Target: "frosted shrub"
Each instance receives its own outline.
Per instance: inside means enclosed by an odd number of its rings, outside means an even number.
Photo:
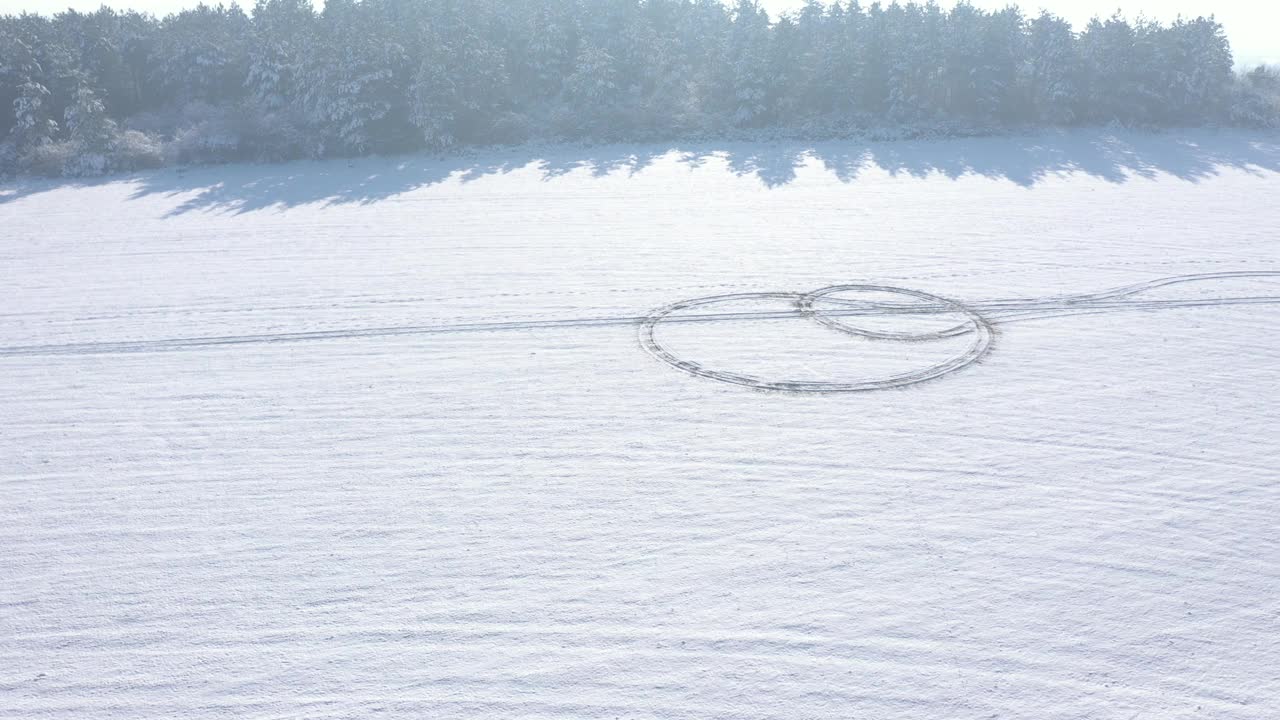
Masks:
[[[274,162],[300,158],[306,155],[306,136],[301,127],[301,120],[287,110],[267,110],[254,101],[241,106],[229,124],[239,139],[239,153],[241,157],[258,161]]]
[[[497,144],[515,144],[527,141],[533,134],[533,127],[528,117],[522,114],[514,112],[507,112],[501,114],[494,120],[490,129],[490,135]]]
[[[128,118],[123,124],[126,129],[138,131],[152,137],[168,137],[173,133],[175,128],[181,126],[180,111],[176,108],[171,107],[160,110],[148,111],[139,113]]]
[[[162,167],[164,163],[164,152],[162,144],[154,138],[136,130],[129,130],[120,134],[115,141],[112,152],[112,165],[114,170],[129,171]]]
[[[233,127],[227,111],[202,102],[194,102],[185,106],[181,112],[180,125],[166,149],[168,160],[181,164],[218,163],[229,162],[239,158],[241,142],[239,132]]]
[[[78,149],[74,143],[70,141],[40,143],[30,148],[22,155],[19,161],[19,166],[22,171],[35,175],[50,177],[60,177],[64,175],[64,169],[72,163]]]
[[[1236,124],[1254,127],[1280,127],[1280,69],[1263,65],[1238,77],[1233,92],[1231,107],[1231,121]]]
[[[70,140],[43,143],[30,149],[16,160],[16,166],[24,172],[39,176],[78,178],[96,177],[115,172],[137,170],[160,167],[165,163],[161,142],[140,132],[130,130],[108,140],[106,149],[88,147],[82,141]]]
[[[240,138],[228,128],[211,123],[204,123],[178,131],[166,149],[168,159],[179,164],[221,163],[233,161],[238,157],[240,148]]]
[[[4,141],[0,143],[0,178],[17,172],[18,155],[16,145],[11,141]]]
[[[111,169],[108,157],[98,152],[82,152],[77,150],[65,160],[62,170],[63,177],[80,178],[101,176],[108,173]]]

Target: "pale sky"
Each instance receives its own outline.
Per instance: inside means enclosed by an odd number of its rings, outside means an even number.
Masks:
[[[1038,12],[1042,7],[1065,17],[1080,27],[1093,16],[1108,16],[1120,7],[1131,18],[1141,14],[1168,22],[1180,14],[1191,17],[1212,12],[1225,27],[1238,62],[1245,64],[1264,62],[1280,63],[1280,3],[1275,0],[1030,0],[1019,4],[1028,14]],[[70,7],[79,10],[94,10],[105,0],[0,0],[0,14],[26,11],[51,14]],[[118,8],[131,8],[161,15],[195,5],[198,0],[106,0],[105,4]],[[772,15],[802,6],[804,0],[760,0]],[[972,0],[975,6],[998,9],[1010,3],[1006,0]],[[252,7],[253,0],[243,0],[242,7]]]

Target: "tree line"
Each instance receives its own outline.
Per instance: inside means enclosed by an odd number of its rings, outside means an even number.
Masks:
[[[1212,18],[1179,19],[1171,24],[1116,16],[1094,20],[1080,30],[1050,12],[1028,17],[1015,7],[989,13],[963,2],[948,10],[930,3],[809,2],[797,12],[772,19],[752,0],[520,0],[327,0],[321,13],[307,0],[258,0],[249,13],[236,5],[200,6],[162,18],[104,7],[96,12],[0,17],[0,170],[79,176],[178,162],[207,162],[352,155],[543,139],[640,140],[782,127],[801,134],[833,136],[886,127],[937,131],[986,131],[1013,126],[1103,124],[1153,126],[1280,125],[1280,75],[1266,67],[1237,74],[1223,27]]]

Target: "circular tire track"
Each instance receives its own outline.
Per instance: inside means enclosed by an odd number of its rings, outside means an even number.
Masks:
[[[843,333],[873,339],[907,342],[919,342],[944,339],[980,331],[980,326],[988,323],[977,311],[955,301],[921,291],[889,286],[852,284],[832,286],[818,290],[803,296],[797,305],[801,312],[826,326]],[[853,326],[831,314],[814,309],[815,302],[841,292],[877,292],[910,296],[928,302],[930,311],[966,315],[966,321],[959,325],[939,331],[920,333],[906,333],[870,330]],[[906,306],[898,312],[909,312],[917,306]],[[895,314],[893,309],[882,309],[880,314]],[[885,308],[884,303],[875,303],[868,306]]]
[[[764,390],[812,393],[849,393],[889,389],[917,384],[953,373],[976,362],[989,352],[995,336],[991,323],[977,312],[958,302],[920,291],[879,285],[838,285],[810,293],[774,292],[719,295],[681,301],[661,308],[644,318],[639,329],[640,344],[654,357],[686,373],[732,384]],[[943,362],[925,368],[881,378],[854,382],[836,382],[793,380],[774,380],[710,368],[675,355],[656,338],[656,327],[678,311],[742,300],[783,300],[791,302],[801,309],[801,314],[842,333],[874,339],[916,342],[953,336],[940,333],[910,334],[867,331],[836,320],[813,308],[813,302],[827,295],[847,291],[871,291],[902,295],[936,304],[967,317],[967,332],[973,334],[973,341],[967,349]]]

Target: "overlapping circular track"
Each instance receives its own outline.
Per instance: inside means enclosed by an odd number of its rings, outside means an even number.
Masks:
[[[719,295],[681,301],[659,309],[646,317],[640,325],[639,338],[643,347],[656,358],[686,373],[723,382],[764,390],[813,393],[848,393],[881,390],[917,384],[953,373],[976,362],[989,352],[995,333],[990,322],[975,310],[959,302],[917,290],[879,285],[850,284],[827,287],[810,293],[771,292]],[[833,330],[853,336],[885,341],[918,342],[972,334],[972,341],[964,351],[934,365],[890,376],[850,382],[799,380],[776,380],[711,368],[677,356],[656,338],[657,327],[677,312],[714,305],[749,300],[787,300],[796,306],[798,315],[816,321]],[[827,297],[843,292],[874,292],[900,295],[932,304],[945,311],[964,316],[966,321],[961,325],[935,332],[921,333],[900,333],[859,328],[842,319],[842,314],[818,309],[815,305]],[[868,306],[884,308],[882,303]]]

